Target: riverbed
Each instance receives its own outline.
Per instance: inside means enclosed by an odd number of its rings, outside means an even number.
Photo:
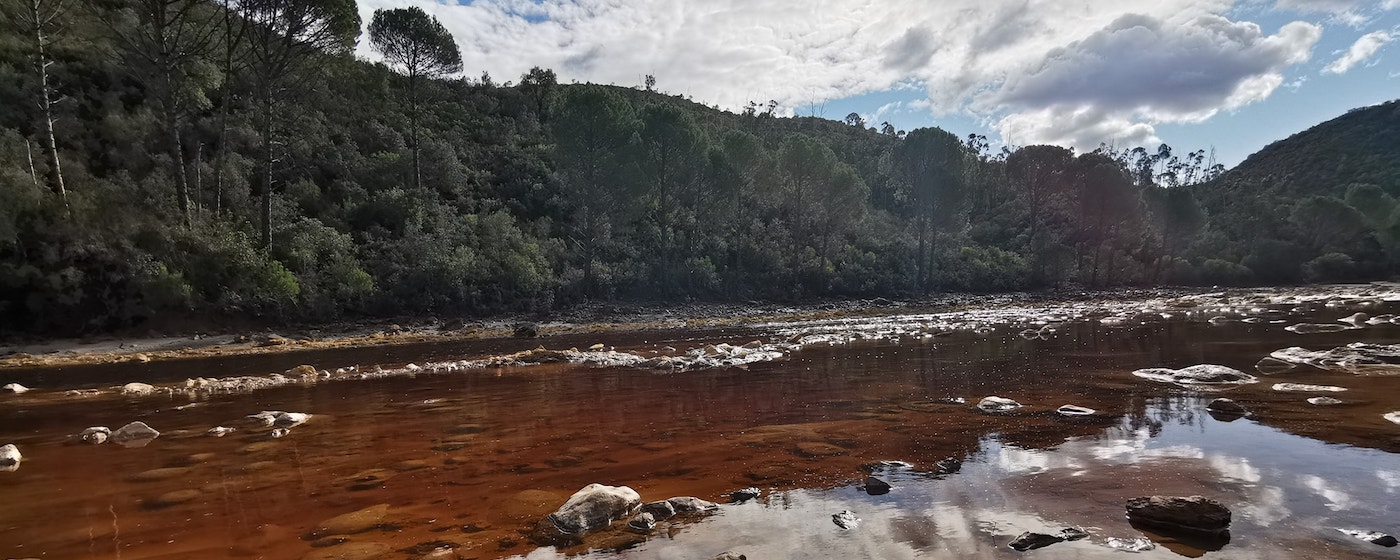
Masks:
[[[34,391],[0,395],[0,444],[15,443],[25,457],[12,472],[0,472],[0,555],[9,558],[655,558],[710,558],[727,549],[755,558],[1000,558],[1026,554],[1084,558],[1398,558],[1400,551],[1356,539],[1339,529],[1400,533],[1400,426],[1384,416],[1400,409],[1400,377],[1385,362],[1361,368],[1255,365],[1282,348],[1328,351],[1355,343],[1400,344],[1400,297],[1388,286],[1342,290],[1193,296],[1169,301],[959,310],[945,313],[763,322],[707,330],[678,328],[318,352],[293,356],[255,356],[6,371],[0,383],[25,383]],[[539,522],[591,482],[632,487],[646,502],[690,495],[721,504],[712,513],[673,519],[646,533],[627,529],[623,521],[569,544],[540,538]],[[1123,516],[1127,499],[1154,494],[1210,497],[1229,507],[1235,517],[1227,540],[1205,544],[1139,529]],[[1141,368],[1178,368],[1214,363],[1256,376],[1260,382],[1210,387],[1162,383],[1131,375]],[[92,426],[119,427],[139,420],[161,433],[141,447],[76,442],[72,436]],[[1090,536],[1022,554],[1006,546],[1022,532],[1054,533],[1070,526]],[[309,413],[311,419],[280,434],[246,417],[265,410]],[[356,511],[369,518],[347,532],[326,533],[326,521]],[[1224,396],[1248,409],[1245,416],[1212,415],[1206,404]],[[1024,405],[999,414],[981,411],[976,403],[993,394]],[[861,486],[872,475],[891,484],[888,493],[871,494]],[[752,486],[760,497],[736,502],[730,493]],[[1057,414],[1063,404],[1092,409],[1086,416]],[[848,511],[859,522],[844,529],[831,516]],[[121,391],[123,383],[151,383],[151,390]],[[1278,383],[1316,386],[1304,391],[1276,390]],[[216,425],[236,429],[220,438],[208,433]],[[1322,395],[1340,404],[1309,404]]]

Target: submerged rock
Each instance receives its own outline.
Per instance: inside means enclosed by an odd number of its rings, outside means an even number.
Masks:
[[[1244,416],[1249,414],[1249,410],[1231,399],[1221,398],[1217,398],[1209,403],[1206,407],[1208,411],[1227,415]]]
[[[1183,497],[1161,496],[1149,496],[1130,499],[1127,503],[1127,515],[1130,521],[1169,531],[1176,531],[1204,535],[1218,535],[1227,532],[1231,521],[1231,511],[1216,500],[1199,496]]]
[[[858,526],[861,521],[851,511],[847,510],[832,515],[833,522],[839,527],[847,530],[852,529]]]
[[[23,385],[16,383],[9,383],[0,388],[0,393],[22,394],[31,390]]]
[[[1272,352],[1269,358],[1288,363],[1311,366],[1326,370],[1357,374],[1394,375],[1400,374],[1400,344],[1390,344],[1355,343],[1325,351],[1314,351],[1299,347],[1289,347]]]
[[[663,521],[676,515],[676,510],[669,500],[647,503],[640,508],[640,512],[650,514],[654,520]]]
[[[1400,544],[1394,536],[1374,531],[1367,531],[1344,529],[1338,529],[1338,531],[1358,539],[1374,544],[1385,547],[1395,547]]]
[[[151,441],[159,437],[160,433],[139,420],[128,424],[111,433],[110,438],[111,442],[127,447],[143,447]]]
[[[555,529],[565,535],[580,535],[604,528],[626,515],[641,504],[640,495],[628,486],[611,486],[595,483],[582,488],[574,494],[557,510],[547,517]]]
[[[91,427],[85,429],[76,436],[80,441],[96,445],[104,443],[110,439],[112,432],[108,427],[101,426]]]
[[[1041,548],[1064,541],[1064,539],[1059,536],[1028,532],[1024,532],[1008,544],[1010,548],[1022,552]]]
[[[1176,370],[1168,368],[1149,368],[1136,370],[1131,373],[1135,376],[1161,382],[1175,383],[1181,385],[1231,385],[1256,383],[1258,378],[1235,369],[1224,366],[1212,364],[1199,364]]]
[[[1107,539],[1104,544],[1108,547],[1117,550],[1136,553],[1155,549],[1156,545],[1151,540],[1144,538],[1125,539],[1116,537]]]
[[[1301,323],[1284,328],[1285,330],[1299,334],[1308,334],[1323,333],[1338,332],[1352,328],[1345,325],[1335,324],[1323,324]]]
[[[1261,359],[1255,366],[1260,373],[1267,375],[1277,374],[1286,372],[1296,368],[1297,364],[1293,363],[1270,356]]]
[[[1057,413],[1063,416],[1088,416],[1096,414],[1096,410],[1075,405],[1070,405],[1066,404],[1056,409]]]
[[[210,428],[206,433],[207,435],[215,437],[223,437],[237,430],[236,428],[220,426]]]
[[[147,396],[155,393],[159,390],[154,386],[149,384],[137,382],[124,384],[120,389],[120,393],[125,396]]]
[[[1320,406],[1329,406],[1343,404],[1342,400],[1330,397],[1321,396],[1319,397],[1312,397],[1307,399],[1307,402],[1313,405]]]
[[[1090,536],[1088,532],[1078,527],[1067,527],[1060,531],[1057,536],[1067,541],[1073,541],[1083,539]]]
[[[1347,388],[1334,386],[1287,383],[1279,383],[1272,386],[1272,390],[1286,392],[1343,392],[1348,390]]]
[[[309,535],[313,538],[337,535],[348,535],[362,533],[380,527],[384,522],[388,514],[389,504],[379,504],[362,509],[330,518],[318,523]]]
[[[250,415],[247,418],[255,424],[268,427],[285,428],[290,428],[298,426],[305,423],[311,419],[312,415],[304,413],[277,411],[262,411],[256,414]]]
[[[1005,412],[1022,407],[1021,404],[1013,400],[996,396],[989,396],[984,398],[978,403],[977,408],[982,411],[991,413],[1000,412]]]

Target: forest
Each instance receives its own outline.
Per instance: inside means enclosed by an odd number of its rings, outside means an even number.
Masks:
[[[828,298],[917,297],[936,292],[1170,285],[1243,285],[1388,279],[1400,261],[1400,102],[1364,108],[1271,146],[1230,171],[1212,162],[1207,149],[1185,152],[1166,146],[1075,151],[1057,146],[992,147],[987,138],[930,128],[902,132],[887,123],[786,116],[775,101],[726,112],[668,93],[652,77],[634,86],[561,83],[549,68],[498,78],[463,67],[457,45],[442,24],[416,7],[381,11],[364,23],[353,0],[35,0],[6,3],[0,30],[0,334],[75,335],[130,327],[163,315],[312,322],[362,317],[461,316],[540,311],[591,301],[798,301]],[[376,63],[353,55],[360,42],[381,56]]]

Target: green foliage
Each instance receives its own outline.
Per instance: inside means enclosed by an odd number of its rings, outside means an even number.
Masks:
[[[1246,285],[1253,281],[1253,272],[1246,266],[1220,259],[1206,259],[1199,268],[1199,281],[1204,284],[1211,285],[1237,286]]]
[[[1327,253],[1309,261],[1303,265],[1304,277],[1310,282],[1337,282],[1355,280],[1356,264],[1350,256],[1342,253]]]
[[[391,64],[401,69],[410,76],[436,77],[462,71],[462,61],[460,52],[450,32],[434,17],[416,7],[376,10],[368,28],[371,46]]]

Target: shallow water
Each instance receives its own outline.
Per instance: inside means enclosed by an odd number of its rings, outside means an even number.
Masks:
[[[1133,369],[1215,363],[1254,373],[1257,360],[1289,345],[1322,351],[1353,342],[1398,343],[1400,326],[1385,324],[1347,331],[1299,335],[1283,329],[1297,322],[1330,323],[1356,310],[1319,306],[1285,315],[1286,323],[1207,322],[1202,314],[1116,324],[1068,321],[1041,338],[1020,336],[1023,324],[935,337],[909,336],[809,345],[778,361],[679,373],[562,364],[496,368],[276,388],[196,399],[183,395],[63,397],[63,372],[29,372],[50,390],[0,397],[0,443],[17,443],[26,457],[18,470],[0,474],[0,558],[349,558],[355,544],[382,543],[383,558],[415,558],[437,547],[452,547],[460,558],[575,555],[603,558],[706,558],[730,548],[754,558],[986,558],[1019,555],[1005,545],[1023,531],[1050,533],[1074,525],[1092,536],[1030,553],[1058,557],[1115,557],[1127,554],[1104,546],[1108,539],[1153,536],[1159,543],[1141,556],[1400,558],[1400,553],[1342,535],[1337,528],[1400,532],[1400,428],[1381,416],[1400,407],[1400,376],[1354,375],[1305,367],[1216,394],[1133,378]],[[731,490],[759,486],[764,497],[641,535],[610,529],[563,551],[531,542],[531,528],[575,491],[592,482],[629,485],[649,501],[687,494],[722,503]],[[464,358],[540,344],[559,349],[594,342],[576,338],[466,346],[425,345],[376,356],[374,350],[254,359],[155,365],[146,381],[271,372],[309,359],[321,368]],[[1123,520],[1125,499],[1148,494],[1206,495],[1227,504],[1236,515],[1230,540],[1222,549],[1145,534]],[[597,341],[635,352],[789,338],[792,324],[735,332],[657,332],[597,337]],[[140,419],[164,433],[145,448],[64,444],[67,437],[89,426],[117,426]],[[378,504],[390,506],[379,526],[322,549],[310,534],[322,520]],[[277,440],[242,419],[263,409],[309,412],[313,420]],[[1276,382],[1345,386],[1344,405],[1318,408],[1304,401],[1313,394],[1272,391]],[[895,487],[888,495],[870,496],[857,489],[866,465],[883,459],[911,464],[877,473]],[[84,369],[70,386],[136,381],[140,369]],[[1230,396],[1255,413],[1226,423],[1203,409],[1216,396]],[[978,413],[971,406],[987,394],[1012,398],[1027,406],[1003,416]],[[1052,412],[1064,403],[1094,408],[1094,416],[1063,419]],[[837,528],[830,516],[847,509],[862,520],[853,530]],[[240,428],[223,439],[204,435],[216,424]],[[839,332],[847,326],[818,325],[809,332]],[[966,405],[942,404],[943,397],[965,397]]]

